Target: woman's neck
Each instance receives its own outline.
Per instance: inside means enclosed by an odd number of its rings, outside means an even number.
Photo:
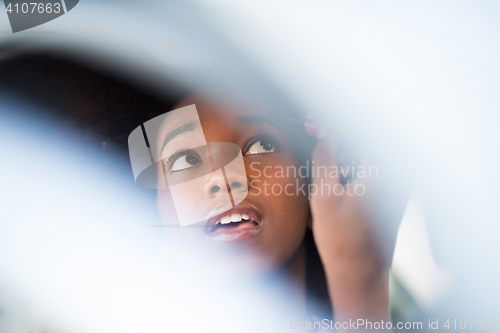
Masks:
[[[296,318],[306,316],[306,249],[303,243],[301,245],[292,257],[283,267],[279,274],[279,278],[277,280],[279,285],[278,290],[280,291],[276,295],[279,301],[290,306],[292,313],[296,315]]]

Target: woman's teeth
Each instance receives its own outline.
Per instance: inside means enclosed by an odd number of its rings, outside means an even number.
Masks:
[[[219,224],[228,224],[232,222],[241,222],[242,220],[249,221],[250,219],[250,217],[246,214],[233,214],[225,216],[218,221],[217,221],[216,225]]]

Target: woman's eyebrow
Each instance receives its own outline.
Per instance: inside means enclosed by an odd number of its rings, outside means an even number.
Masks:
[[[194,122],[179,127],[168,133],[163,142],[161,147],[160,152],[162,152],[167,143],[182,133],[195,130],[195,124]]]

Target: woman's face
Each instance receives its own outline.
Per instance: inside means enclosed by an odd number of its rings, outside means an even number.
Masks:
[[[168,233],[181,264],[205,268],[210,267],[223,275],[229,272],[237,272],[251,275],[281,267],[296,253],[303,240],[309,215],[308,201],[304,192],[295,190],[304,183],[304,179],[294,175],[293,170],[298,171],[300,167],[289,138],[283,127],[261,109],[240,100],[217,100],[195,95],[180,103],[176,108],[195,104],[206,142],[227,142],[236,144],[241,150],[246,173],[231,176],[228,170],[221,179],[206,181],[205,194],[213,197],[231,193],[235,202],[240,197],[245,199],[233,207],[223,207],[223,212],[196,224],[180,228],[168,228]],[[191,142],[193,146],[199,146],[199,131],[191,127],[193,116],[171,122],[167,117],[159,133],[160,140],[177,130],[175,138],[159,152],[164,162],[164,171],[169,179],[175,179],[183,171],[196,172],[207,166],[209,156],[195,149],[185,150],[180,142]],[[171,224],[176,215],[172,198],[174,190],[158,190],[158,203],[162,217],[167,224]],[[179,128],[189,129],[182,132]]]

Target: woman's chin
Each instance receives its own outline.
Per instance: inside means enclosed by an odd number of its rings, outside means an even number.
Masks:
[[[275,265],[269,261],[269,257],[262,254],[243,250],[226,253],[220,251],[192,249],[192,251],[176,251],[176,257],[180,265],[187,272],[195,279],[201,279],[215,285],[222,285],[226,286],[230,284],[252,283],[252,281],[258,281],[271,273],[274,269]]]

